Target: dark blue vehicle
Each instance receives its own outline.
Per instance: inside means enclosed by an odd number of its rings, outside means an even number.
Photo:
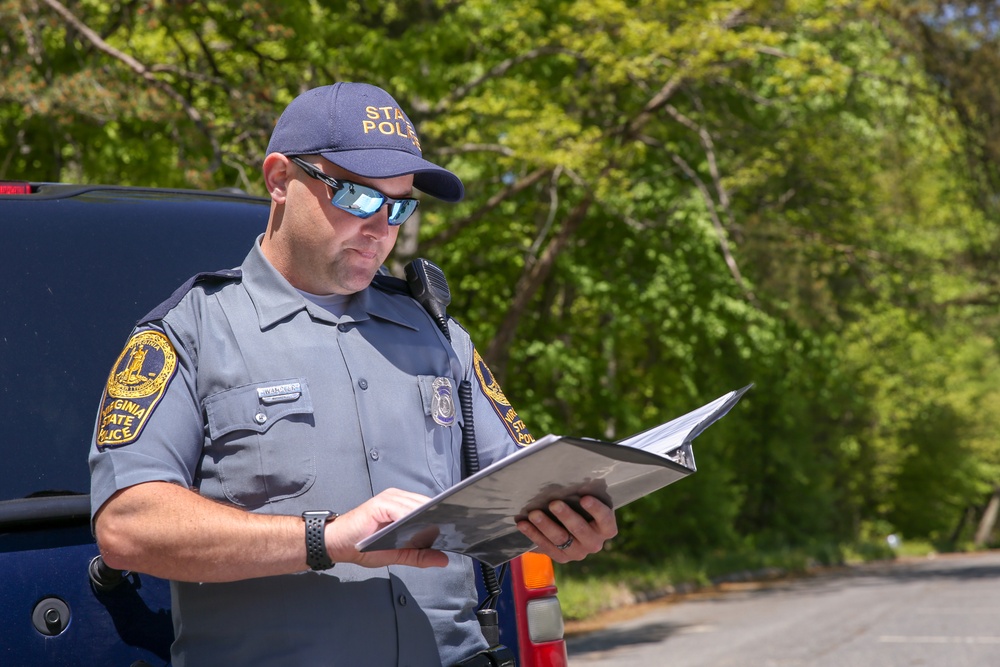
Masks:
[[[92,580],[98,552],[89,527],[89,475],[87,457],[98,404],[110,368],[134,322],[196,272],[238,266],[267,220],[268,200],[236,193],[0,182],[0,230],[3,240],[0,282],[0,451],[3,460],[0,486],[0,664],[6,667],[65,666],[137,667],[167,665],[173,635],[168,583],[146,574],[108,572]],[[551,561],[530,553],[512,562],[498,606],[501,642],[513,650],[520,666],[566,665],[566,653]]]

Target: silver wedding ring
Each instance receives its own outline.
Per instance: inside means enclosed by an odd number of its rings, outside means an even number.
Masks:
[[[566,549],[572,545],[574,541],[574,538],[571,534],[565,543],[556,546],[558,549],[562,550]]]

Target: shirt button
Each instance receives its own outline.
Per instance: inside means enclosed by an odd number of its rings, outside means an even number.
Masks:
[[[259,412],[254,416],[254,420],[259,424],[264,424],[267,420],[267,415],[261,412]]]
[[[378,450],[376,449],[371,449],[370,451],[370,455],[371,459],[376,461],[379,459],[380,455]]]
[[[408,602],[407,597],[404,595],[400,595],[398,599],[398,602],[400,606],[406,606]]]
[[[358,381],[358,385],[362,390],[366,390],[368,388],[368,384],[367,380],[362,378]]]
[[[338,325],[338,330],[341,332],[347,332],[349,329],[349,325],[342,323]]]

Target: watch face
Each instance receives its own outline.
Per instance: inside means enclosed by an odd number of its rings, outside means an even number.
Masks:
[[[303,512],[302,516],[304,520],[311,518],[321,518],[325,520],[331,520],[329,519],[337,516],[332,511],[320,510],[315,510],[313,511],[307,511]]]

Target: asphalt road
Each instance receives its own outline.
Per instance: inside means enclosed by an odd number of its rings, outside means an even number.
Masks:
[[[981,554],[950,556],[847,568],[798,579],[753,586],[743,585],[678,601],[648,606],[641,616],[612,623],[603,629],[568,639],[569,667],[639,667],[643,665],[678,667],[899,667],[920,666],[947,667],[995,667],[1000,665],[1000,550]]]

